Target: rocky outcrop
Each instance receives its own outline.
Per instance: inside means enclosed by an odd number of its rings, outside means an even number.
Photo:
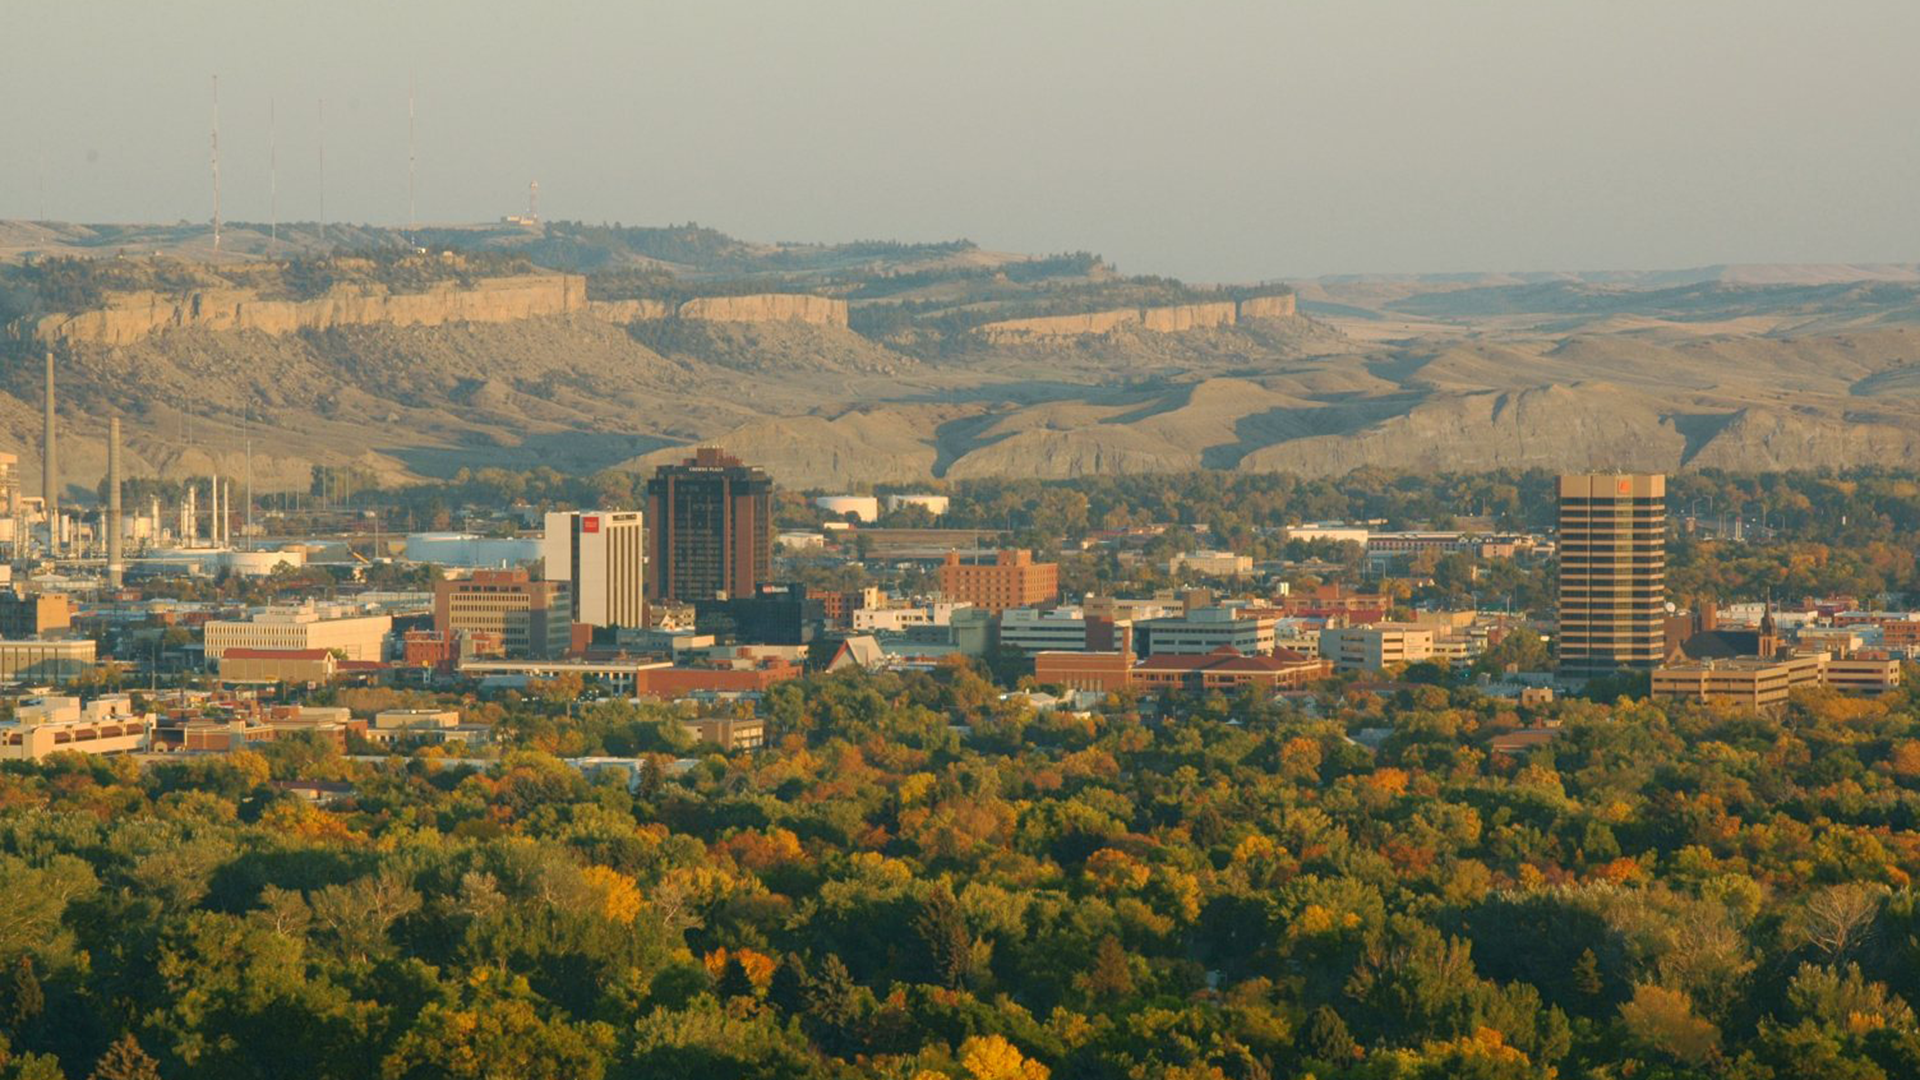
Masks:
[[[1291,293],[1231,302],[1221,302],[1141,308],[1127,308],[1082,314],[1005,320],[984,324],[975,331],[997,345],[1101,335],[1125,328],[1158,333],[1173,333],[1235,325],[1242,319],[1291,317],[1295,312],[1295,301]]]
[[[621,324],[666,319],[673,311],[665,301],[649,299],[631,299],[616,301],[589,301],[588,311],[596,317],[610,323]]]
[[[848,327],[848,306],[845,300],[802,294],[755,294],[751,295],[704,297],[690,300],[680,305],[676,314],[679,319],[697,321],[762,323],[773,322],[797,322],[821,326]]]
[[[315,299],[295,301],[262,299],[252,289],[208,288],[170,296],[152,291],[112,294],[101,309],[20,320],[9,326],[9,336],[41,345],[126,346],[158,332],[175,329],[250,330],[275,335],[348,326],[435,326],[460,323],[498,323],[580,311],[586,307],[585,279],[579,275],[543,274],[486,279],[466,287],[446,283],[417,293],[394,293],[342,285]]]
[[[1237,311],[1238,319],[1243,320],[1262,318],[1289,318],[1297,315],[1297,301],[1294,293],[1286,293],[1275,295],[1249,298],[1239,302]]]
[[[1176,332],[1233,325],[1237,319],[1236,305],[1228,302],[1142,309],[1141,318],[1144,329],[1156,332]]]

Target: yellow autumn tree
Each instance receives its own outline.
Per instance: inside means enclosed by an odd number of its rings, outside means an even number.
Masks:
[[[969,1037],[960,1047],[960,1058],[970,1080],[1048,1080],[1051,1071],[1045,1065],[1027,1058],[1009,1041],[997,1034]]]
[[[582,881],[593,900],[593,907],[596,912],[610,921],[632,926],[645,902],[632,879],[608,867],[595,865],[582,870]]]

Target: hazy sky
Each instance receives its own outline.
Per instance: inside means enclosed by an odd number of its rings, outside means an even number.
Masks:
[[[0,217],[165,221],[208,216],[209,75],[220,74],[223,207],[228,220],[268,217],[269,99],[276,101],[281,219],[318,217],[317,102],[325,98],[328,218],[405,223],[408,77],[417,79],[420,220],[490,220],[525,207],[527,181],[538,178],[546,217],[650,224],[696,220],[754,240],[973,239],[988,247],[1035,252],[1094,249],[1131,271],[1233,281],[1355,271],[1658,268],[1726,262],[1920,261],[1920,4],[1910,0],[1180,0],[719,0],[583,2],[152,0],[0,0]]]

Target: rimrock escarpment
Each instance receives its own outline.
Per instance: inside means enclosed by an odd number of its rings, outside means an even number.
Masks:
[[[1148,332],[1169,333],[1232,326],[1249,319],[1286,318],[1296,314],[1295,298],[1291,293],[1228,301],[1152,307],[1114,309],[1090,313],[1003,320],[980,325],[975,331],[997,345],[1099,335],[1123,329],[1135,329]]]

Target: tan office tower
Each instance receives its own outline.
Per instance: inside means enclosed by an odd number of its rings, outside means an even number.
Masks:
[[[1605,675],[1625,669],[1650,670],[1662,662],[1664,645],[1666,529],[1665,479],[1663,475],[1594,474],[1561,476],[1558,483],[1559,535],[1559,671],[1578,678]]]

